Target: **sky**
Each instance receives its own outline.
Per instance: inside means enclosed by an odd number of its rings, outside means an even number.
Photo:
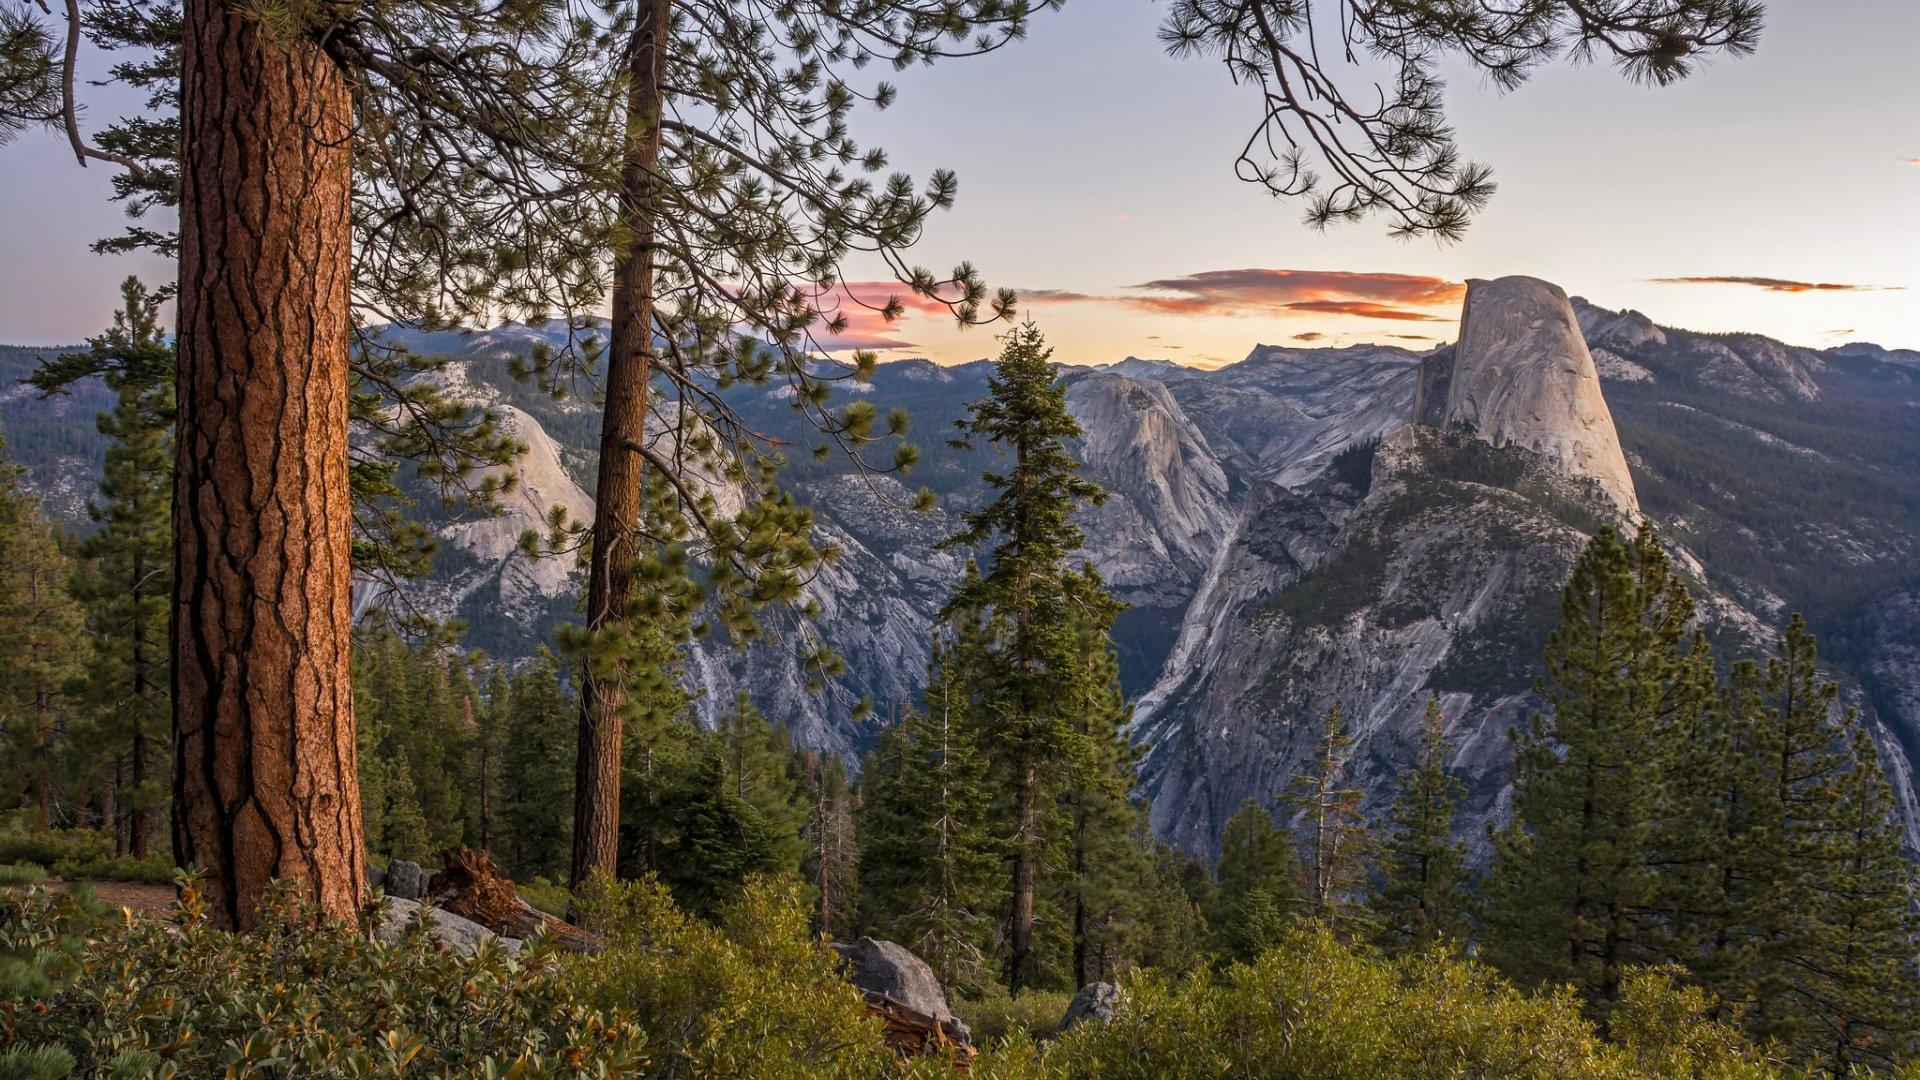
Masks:
[[[916,177],[943,166],[960,175],[958,206],[933,220],[911,258],[938,271],[968,259],[994,287],[1015,287],[1065,362],[1102,363],[1133,355],[1211,366],[1242,359],[1256,344],[1335,345],[1377,341],[1421,348],[1453,336],[1464,280],[1521,273],[1545,278],[1604,306],[1639,309],[1660,323],[1708,331],[1755,331],[1811,347],[1861,340],[1920,348],[1920,70],[1909,53],[1920,32],[1920,4],[1910,0],[1773,0],[1756,55],[1712,60],[1674,87],[1635,86],[1604,65],[1551,65],[1517,91],[1501,93],[1464,69],[1451,68],[1446,101],[1464,155],[1492,166],[1500,190],[1459,243],[1393,240],[1379,219],[1317,231],[1301,223],[1302,207],[1233,178],[1233,157],[1255,119],[1255,99],[1212,60],[1168,58],[1154,36],[1165,6],[1153,0],[1070,0],[1063,10],[1036,15],[1030,37],[995,54],[886,75],[901,91],[892,109],[856,113],[853,133]],[[55,135],[31,133],[0,149],[0,343],[65,344],[99,331],[111,316],[117,280],[131,272],[166,281],[171,268],[153,257],[92,255],[87,243],[118,228],[120,210],[108,202],[108,168],[79,169]],[[945,315],[915,309],[893,326],[858,323],[837,346],[877,345],[885,358],[975,359],[995,352],[995,327],[955,328]],[[878,277],[878,267],[855,260],[844,269],[854,282]],[[122,102],[98,89],[89,98],[103,118]]]

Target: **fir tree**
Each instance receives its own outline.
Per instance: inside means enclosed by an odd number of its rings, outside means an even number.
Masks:
[[[1307,767],[1297,772],[1290,782],[1286,803],[1304,832],[1303,889],[1302,903],[1305,916],[1322,925],[1344,927],[1361,916],[1352,906],[1357,892],[1364,885],[1371,838],[1360,806],[1365,793],[1347,785],[1352,745],[1338,704],[1331,706],[1323,720],[1321,737]]]
[[[171,564],[173,354],[156,320],[161,299],[130,277],[122,286],[123,304],[109,332],[91,341],[87,361],[107,370],[105,381],[117,400],[113,410],[98,417],[99,431],[110,438],[98,500],[88,505],[97,530],[77,548],[86,572],[76,576],[76,593],[88,609],[88,628],[95,644],[86,693],[99,718],[95,728],[114,758],[115,834],[120,850],[144,858],[166,817],[171,716],[171,658],[167,636]]]
[[[1429,698],[1421,719],[1420,752],[1413,771],[1406,777],[1388,814],[1379,842],[1381,882],[1373,905],[1383,947],[1395,951],[1417,949],[1441,940],[1460,940],[1464,934],[1465,872],[1463,850],[1452,838],[1457,810],[1465,789],[1446,769],[1450,752],[1445,733],[1446,721],[1437,698]]]
[[[1684,711],[1710,705],[1710,686],[1701,691],[1690,638],[1693,604],[1649,528],[1631,545],[1604,526],[1576,563],[1562,599],[1562,624],[1549,638],[1540,690],[1549,709],[1514,734],[1514,819],[1495,839],[1495,857],[1488,901],[1488,951],[1508,973],[1528,981],[1571,981],[1598,1007],[1615,1001],[1626,966],[1661,958],[1666,930],[1659,907],[1666,893],[1657,828],[1671,807],[1672,730],[1693,728]]]
[[[1858,718],[1849,713],[1836,724],[1838,686],[1819,677],[1816,644],[1797,615],[1783,633],[1777,654],[1740,701],[1746,706],[1756,764],[1751,834],[1744,845],[1752,865],[1735,919],[1751,938],[1737,955],[1748,1025],[1756,1038],[1778,1040],[1801,1062],[1842,1075],[1859,1066],[1880,1066],[1905,1057],[1914,1011],[1912,876],[1892,820],[1893,802],[1879,757]]]
[[[720,717],[714,736],[721,746],[727,776],[737,795],[767,823],[777,838],[773,858],[781,868],[798,871],[808,849],[803,837],[811,818],[811,799],[805,793],[804,756],[796,751],[784,726],[770,723],[751,701],[746,691],[739,691],[731,709]]]
[[[836,938],[857,919],[859,860],[852,792],[839,759],[810,752],[805,757],[811,804],[804,831],[805,853],[801,870],[814,892],[814,933]]]
[[[18,487],[18,470],[0,460],[0,576],[0,641],[7,642],[9,657],[0,667],[0,736],[5,738],[4,776],[8,798],[24,799],[39,827],[72,823],[66,819],[62,782],[71,749],[67,731],[77,718],[79,703],[73,692],[88,660],[83,610],[69,594],[72,568],[34,498]]]
[[[925,706],[888,731],[867,758],[861,775],[860,872],[865,904],[863,922],[907,945],[930,964],[944,986],[976,991],[989,980],[994,916],[1004,891],[992,817],[995,804],[986,761],[977,743],[977,726],[968,719],[966,686],[981,674],[975,666],[984,658],[974,623],[963,623],[951,641],[936,641],[930,660]]]
[[[1062,902],[1072,926],[1072,970],[1075,987],[1111,979],[1137,944],[1139,924],[1144,921],[1140,883],[1151,876],[1153,863],[1145,813],[1131,798],[1138,781],[1134,748],[1128,733],[1132,713],[1120,689],[1117,659],[1108,635],[1116,605],[1109,601],[1097,576],[1090,567],[1083,571],[1082,594],[1088,598],[1076,623],[1081,670],[1073,685],[1080,698],[1074,705],[1080,754],[1063,786],[1061,811],[1066,823],[1067,863],[1061,884]]]
[[[515,672],[511,680],[500,773],[497,849],[506,868],[518,878],[563,874],[567,865],[573,765],[574,701],[563,685],[557,659],[543,647],[532,661]]]
[[[987,573],[964,583],[943,610],[943,620],[969,614],[986,620],[990,641],[976,716],[983,720],[982,746],[1010,790],[1011,816],[1006,844],[1011,864],[1007,930],[1009,983],[1015,990],[1033,984],[1038,972],[1034,933],[1042,846],[1049,801],[1060,789],[1055,767],[1083,757],[1075,686],[1083,677],[1074,617],[1088,599],[1084,577],[1070,562],[1084,538],[1071,516],[1078,508],[1104,501],[1104,491],[1083,477],[1066,444],[1081,434],[1050,363],[1051,350],[1030,321],[1008,334],[985,400],[973,403],[960,424],[962,445],[987,442],[1009,459],[1006,471],[987,470],[982,477],[994,496],[983,505],[962,513],[963,528],[944,542],[944,547],[990,548],[991,562]]]
[[[1221,837],[1216,886],[1207,918],[1213,937],[1214,952],[1228,959],[1251,960],[1278,937],[1302,897],[1292,838],[1275,821],[1272,813],[1251,798],[1225,824]]]

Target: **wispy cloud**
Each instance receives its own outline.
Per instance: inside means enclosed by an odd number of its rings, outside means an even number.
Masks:
[[[1120,294],[1100,295],[1053,289],[1025,290],[1022,298],[1032,304],[1104,303],[1158,314],[1184,317],[1267,316],[1294,314],[1329,314],[1398,321],[1446,321],[1447,317],[1423,309],[1455,306],[1464,295],[1464,284],[1429,276],[1341,271],[1250,268],[1210,271],[1143,282]]]
[[[1712,275],[1653,278],[1652,282],[1661,284],[1746,286],[1781,293],[1898,291],[1899,287],[1893,287],[1846,283],[1812,282],[1769,277]]]
[[[890,303],[896,302],[901,312],[945,316],[950,310],[937,300],[919,295],[896,281],[846,281],[821,296],[817,305],[825,322],[816,325],[814,336],[820,348],[828,352],[865,349],[883,351],[917,348],[919,344],[898,335],[899,321],[886,318]]]
[[[1315,342],[1326,339],[1327,335],[1317,331],[1311,331],[1293,335],[1292,340],[1302,342]]]

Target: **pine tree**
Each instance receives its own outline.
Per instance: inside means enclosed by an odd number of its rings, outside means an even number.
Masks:
[[[1659,902],[1667,895],[1657,828],[1672,808],[1673,731],[1693,729],[1686,710],[1710,707],[1712,687],[1699,688],[1690,635],[1693,605],[1649,527],[1630,545],[1604,526],[1576,563],[1562,600],[1562,625],[1550,635],[1540,687],[1549,709],[1514,734],[1514,819],[1497,835],[1488,902],[1488,952],[1507,973],[1527,981],[1572,981],[1599,1008],[1615,1000],[1627,965],[1661,959],[1666,943]]]
[[[77,547],[85,571],[75,576],[75,593],[88,608],[88,630],[95,644],[85,693],[97,716],[96,736],[113,751],[114,773],[110,802],[118,810],[114,824],[118,850],[143,859],[166,817],[171,716],[171,661],[167,633],[171,571],[171,521],[173,386],[174,357],[156,320],[161,299],[130,277],[122,285],[123,306],[109,331],[91,342],[89,352],[68,362],[91,364],[107,372],[105,382],[117,399],[113,411],[98,416],[98,429],[109,438],[98,501],[88,503],[97,530]]]
[[[1250,797],[1225,825],[1221,835],[1216,887],[1207,917],[1217,955],[1233,960],[1251,960],[1276,939],[1300,903],[1302,895],[1292,838],[1275,821],[1272,813]]]
[[[1135,750],[1128,733],[1132,713],[1120,688],[1117,658],[1108,635],[1116,605],[1109,601],[1096,573],[1089,567],[1083,573],[1082,593],[1088,598],[1076,623],[1081,670],[1073,685],[1080,698],[1074,705],[1081,754],[1063,784],[1060,810],[1065,820],[1067,857],[1060,887],[1072,929],[1072,970],[1075,987],[1112,979],[1137,946],[1143,916],[1140,883],[1151,876],[1153,865],[1145,813],[1131,798],[1138,781]]]
[[[509,677],[504,665],[494,664],[490,669],[484,705],[475,715],[475,738],[473,747],[475,826],[476,843],[481,850],[493,852],[496,833],[496,808],[499,800],[501,764],[506,748],[511,702]]]
[[[1450,752],[1445,733],[1445,718],[1437,698],[1429,698],[1421,719],[1420,752],[1413,771],[1407,775],[1388,814],[1379,842],[1381,882],[1373,905],[1383,947],[1393,951],[1418,949],[1443,940],[1462,940],[1467,927],[1464,915],[1466,892],[1464,852],[1452,837],[1458,807],[1465,787],[1446,770]]]
[[[1352,905],[1365,880],[1372,839],[1360,807],[1365,793],[1347,785],[1352,744],[1339,706],[1334,704],[1323,719],[1321,736],[1311,761],[1292,778],[1285,802],[1304,830],[1303,890],[1302,903],[1305,916],[1318,924],[1346,928],[1363,917]]]
[[[1857,717],[1849,713],[1836,722],[1838,687],[1819,676],[1816,644],[1797,615],[1789,624],[1763,674],[1748,667],[1740,697],[1755,762],[1753,812],[1742,817],[1751,833],[1741,846],[1751,865],[1734,914],[1736,939],[1730,987],[1744,1005],[1747,1025],[1756,1038],[1779,1040],[1798,1061],[1842,1075],[1858,1066],[1879,1066],[1906,1055],[1915,1003],[1911,944],[1919,930],[1911,909],[1913,870],[1901,855],[1891,794],[1876,751]]]
[[[857,918],[859,889],[858,878],[859,859],[852,792],[839,759],[810,751],[805,758],[811,805],[804,832],[805,854],[801,868],[804,879],[814,888],[814,933],[832,938],[840,936]]]
[[[1081,434],[1050,363],[1052,351],[1030,321],[1008,334],[985,400],[972,403],[960,424],[962,445],[986,441],[1010,459],[1006,472],[989,469],[982,477],[994,494],[988,503],[962,513],[963,528],[942,546],[992,549],[987,573],[963,583],[941,613],[944,620],[968,615],[986,620],[991,641],[977,694],[985,700],[974,714],[983,720],[982,747],[1010,788],[1012,811],[1006,846],[1011,862],[1007,947],[1008,982],[1015,991],[1033,984],[1039,969],[1034,934],[1042,846],[1049,802],[1060,790],[1056,766],[1085,756],[1075,704],[1083,698],[1075,686],[1084,678],[1075,626],[1076,611],[1088,601],[1083,575],[1070,561],[1084,539],[1071,514],[1104,499],[1104,491],[1083,477],[1066,444]]]
[[[727,776],[737,797],[749,805],[771,829],[776,839],[774,861],[782,868],[798,872],[808,849],[804,836],[813,813],[813,802],[804,773],[805,755],[797,752],[784,726],[770,723],[743,690],[737,694],[732,709],[720,717],[714,736],[721,746]]]
[[[5,738],[4,776],[8,798],[21,798],[31,807],[38,827],[66,824],[62,783],[70,756],[68,731],[80,712],[74,685],[85,669],[88,650],[83,611],[69,593],[72,565],[58,545],[56,533],[42,516],[36,499],[18,487],[18,470],[0,460],[0,594],[0,641],[6,642],[9,656],[0,666],[0,735]]]
[[[522,879],[563,874],[567,865],[573,773],[573,723],[575,704],[563,685],[557,659],[543,647],[533,660],[515,672],[511,680],[500,773],[496,848],[510,874]]]
[[[963,623],[951,641],[936,641],[930,660],[925,705],[886,733],[867,758],[861,774],[860,873],[864,900],[863,923],[905,944],[932,967],[944,986],[977,991],[989,980],[994,917],[1005,892],[993,822],[995,802],[986,760],[978,747],[978,727],[967,714],[969,699],[965,688],[981,674],[975,666],[984,659],[976,623]]]

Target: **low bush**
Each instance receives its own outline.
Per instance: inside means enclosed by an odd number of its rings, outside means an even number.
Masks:
[[[1015,997],[995,982],[987,991],[969,999],[952,1001],[952,1008],[968,1025],[977,1044],[992,1047],[1010,1038],[1040,1043],[1054,1036],[1072,998],[1071,994],[1059,991],[1026,991]]]
[[[110,832],[94,829],[34,829],[15,824],[0,827],[0,864],[29,864],[44,868],[45,874],[64,879],[98,879],[166,883],[172,881],[175,871],[170,856],[164,852],[152,854],[143,859],[113,855],[114,842]]]
[[[936,1078],[956,1075],[944,1058],[898,1058],[838,972],[835,954],[809,932],[803,886],[789,880],[752,880],[713,924],[684,914],[657,882],[594,888],[580,899],[608,948],[577,956],[536,938],[518,958],[490,945],[467,957],[443,953],[420,923],[392,944],[369,941],[363,927],[319,921],[283,894],[272,899],[261,931],[233,936],[208,927],[190,881],[181,895],[178,931],[152,918],[112,916],[83,893],[0,892],[0,1078],[435,1077]],[[1317,1080],[1424,1080],[1431,1077],[1744,1080],[1778,1076],[1728,1028],[1708,1020],[1708,999],[1659,971],[1634,972],[1602,1038],[1571,992],[1526,994],[1475,962],[1441,952],[1390,959],[1316,931],[1294,929],[1255,962],[1174,979],[1141,972],[1127,978],[1116,1016],[1050,1040],[1068,995],[992,996],[960,1006],[985,1048],[967,1074],[977,1080],[1097,1078],[1313,1078]]]
[[[0,886],[22,886],[35,884],[46,877],[45,867],[30,863],[0,865]]]

